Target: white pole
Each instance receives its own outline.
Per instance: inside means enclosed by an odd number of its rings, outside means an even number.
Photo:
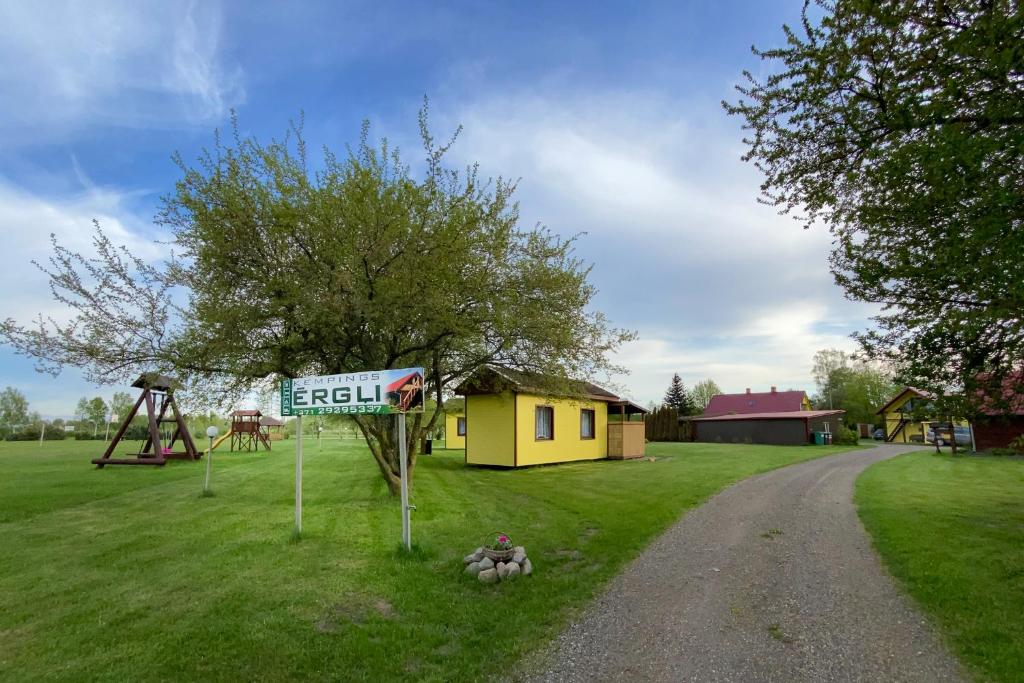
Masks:
[[[105,437],[104,442],[109,441],[110,419],[108,419],[106,424]]]
[[[41,431],[40,441],[39,443],[41,447],[43,444],[45,434],[46,424],[47,423],[43,422],[41,424]]]
[[[411,551],[411,525],[408,492],[407,454],[406,431],[406,413],[398,413],[398,431],[400,466],[402,519],[402,543],[407,551]]]
[[[295,529],[296,535],[301,535],[302,523],[302,423],[301,414],[296,417],[296,463],[295,486]]]
[[[211,466],[213,446],[213,437],[209,437],[209,449],[207,455],[204,488],[204,493],[209,493],[211,470]]]

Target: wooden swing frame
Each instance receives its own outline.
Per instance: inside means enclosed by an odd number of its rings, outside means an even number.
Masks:
[[[131,386],[143,391],[121,424],[102,457],[91,460],[100,470],[106,465],[146,465],[163,466],[168,459],[199,460],[203,453],[196,448],[182,414],[178,408],[173,395],[175,380],[165,376],[149,373],[141,375]],[[144,403],[148,419],[148,437],[141,451],[131,458],[113,458],[113,453]],[[165,452],[161,442],[160,424],[171,423],[176,426]],[[173,448],[179,437],[183,447],[182,451],[174,453]],[[172,417],[166,417],[169,408]]]

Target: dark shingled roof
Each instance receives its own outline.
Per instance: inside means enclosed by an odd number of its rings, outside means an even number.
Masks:
[[[156,373],[143,373],[131,386],[135,388],[143,389],[147,388],[158,391],[167,391],[177,386],[178,382],[174,378]]]
[[[462,395],[485,394],[508,390],[545,395],[553,393],[585,397],[595,400],[613,402],[621,400],[618,396],[591,382],[579,380],[565,380],[536,373],[531,373],[488,365],[480,369],[455,389],[455,393]]]
[[[774,391],[770,392],[751,392],[732,394],[718,394],[712,397],[701,417],[711,417],[732,414],[744,414],[797,411],[801,410],[803,401],[806,395],[804,391]]]

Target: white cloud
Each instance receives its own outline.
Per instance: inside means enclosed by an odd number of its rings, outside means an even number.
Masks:
[[[52,252],[49,236],[53,233],[62,245],[76,252],[92,253],[93,219],[97,220],[115,245],[126,245],[134,254],[148,260],[154,260],[161,256],[160,250],[153,240],[142,236],[145,222],[128,207],[130,195],[115,190],[89,187],[78,193],[60,198],[45,198],[30,193],[0,177],[0,238],[4,241],[5,267],[0,270],[0,292],[4,293],[0,303],[0,318],[10,317],[25,322],[41,313],[59,318],[67,314],[64,307],[52,301],[46,276],[33,265],[32,260],[45,265]]]
[[[92,186],[76,163],[74,171],[84,187],[80,191],[58,197],[45,197],[34,194],[0,177],[0,238],[4,248],[5,266],[0,271],[0,319],[11,317],[26,324],[40,314],[60,320],[68,318],[69,310],[51,299],[47,276],[32,264],[33,259],[45,265],[52,252],[49,235],[53,232],[61,244],[72,250],[86,254],[92,253],[93,219],[97,220],[115,245],[125,245],[136,255],[151,262],[167,256],[165,248],[155,242],[149,222],[132,210],[132,195],[119,190]],[[98,388],[84,380],[79,370],[69,367],[57,378],[33,372],[33,360],[15,356],[9,348],[0,346],[0,386],[17,386],[27,394],[31,409],[41,412],[44,417],[70,416],[78,396],[109,395],[125,387]]]
[[[45,129],[50,142],[60,129],[77,130],[92,125],[175,125],[206,122],[221,118],[229,107],[244,100],[240,69],[223,64],[220,59],[221,15],[216,4],[137,3],[124,0],[83,3],[0,3],[0,88],[4,95],[0,108],[7,122],[0,129],[6,145],[25,139],[25,132]]]
[[[540,84],[529,89],[486,96],[464,105],[442,126],[464,123],[465,136],[453,150],[464,161],[481,160],[485,172],[522,178],[519,195],[523,224],[544,223],[563,235],[586,231],[578,251],[594,264],[593,279],[601,291],[597,303],[617,325],[638,329],[641,339],[620,352],[618,361],[633,371],[618,382],[643,401],[660,399],[673,372],[680,372],[687,384],[711,376],[726,390],[793,386],[811,390],[810,366],[813,353],[823,347],[853,348],[849,333],[864,327],[873,308],[844,300],[826,265],[831,238],[825,229],[804,230],[798,222],[756,202],[760,177],[741,160],[740,133],[712,99],[670,97],[646,92],[578,92]]]

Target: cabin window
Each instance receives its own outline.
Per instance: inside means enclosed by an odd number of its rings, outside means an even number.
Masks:
[[[580,430],[580,435],[581,439],[595,439],[595,411],[591,409],[581,409]]]
[[[537,406],[535,412],[535,438],[538,440],[552,440],[554,435],[554,408],[550,406]]]
[[[466,436],[466,417],[457,417],[457,436]]]

